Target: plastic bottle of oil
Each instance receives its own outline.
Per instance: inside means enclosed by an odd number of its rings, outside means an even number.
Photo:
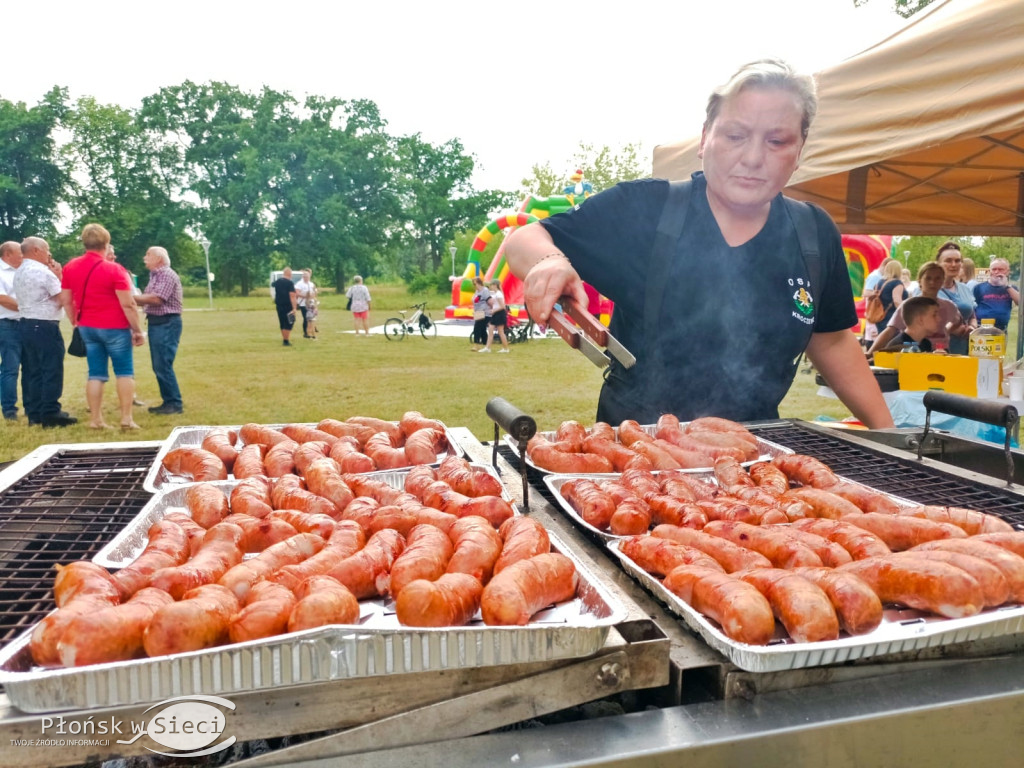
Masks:
[[[993,359],[998,362],[994,381],[988,381],[988,386],[983,387],[981,374],[979,376],[979,397],[995,397],[1001,393],[1002,371],[1002,363],[1006,345],[1006,333],[996,327],[994,319],[983,319],[980,326],[971,333],[969,339],[969,355],[973,357]]]

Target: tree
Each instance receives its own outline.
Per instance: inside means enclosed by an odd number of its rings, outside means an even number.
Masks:
[[[54,87],[37,106],[29,108],[22,102],[14,103],[0,99],[0,222],[0,241],[19,240],[32,235],[53,236],[58,216],[58,207],[67,177],[56,160],[54,131],[66,109],[67,89]]]
[[[567,170],[558,173],[549,163],[532,166],[530,177],[524,178],[521,183],[520,196],[524,198],[532,194],[541,197],[562,193],[569,182],[569,177],[577,168],[583,172],[585,180],[590,182],[596,192],[609,188],[620,182],[649,177],[650,171],[647,161],[641,159],[642,149],[640,144],[626,144],[616,150],[607,145],[597,146],[581,142],[570,161],[563,167]]]

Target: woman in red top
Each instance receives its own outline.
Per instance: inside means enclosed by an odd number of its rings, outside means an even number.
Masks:
[[[62,292],[71,299],[74,310],[71,320],[78,327],[86,348],[88,371],[86,396],[91,416],[89,426],[94,429],[107,429],[102,413],[103,384],[109,379],[108,358],[113,366],[120,409],[120,420],[122,431],[140,429],[131,416],[135,389],[132,347],[142,345],[145,339],[127,273],[121,266],[104,258],[110,239],[110,233],[98,223],[85,225],[81,238],[87,253],[70,261],[63,270]]]

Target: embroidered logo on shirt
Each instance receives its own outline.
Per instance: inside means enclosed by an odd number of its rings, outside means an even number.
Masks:
[[[804,278],[791,279],[789,281],[790,286],[795,288],[792,298],[794,308],[793,317],[806,324],[813,323],[814,307],[814,300],[808,289],[810,285]]]

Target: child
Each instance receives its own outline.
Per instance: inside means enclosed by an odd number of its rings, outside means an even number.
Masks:
[[[317,299],[311,297],[306,299],[306,316],[308,339],[317,340],[318,328],[317,320],[318,314],[318,303]]]
[[[943,350],[934,350],[931,341],[928,337],[936,334],[941,330],[942,321],[938,300],[928,297],[920,296],[908,299],[902,303],[901,308],[902,315],[907,328],[901,333],[886,347],[884,351],[901,351],[905,343],[916,344],[921,352],[943,352]]]

